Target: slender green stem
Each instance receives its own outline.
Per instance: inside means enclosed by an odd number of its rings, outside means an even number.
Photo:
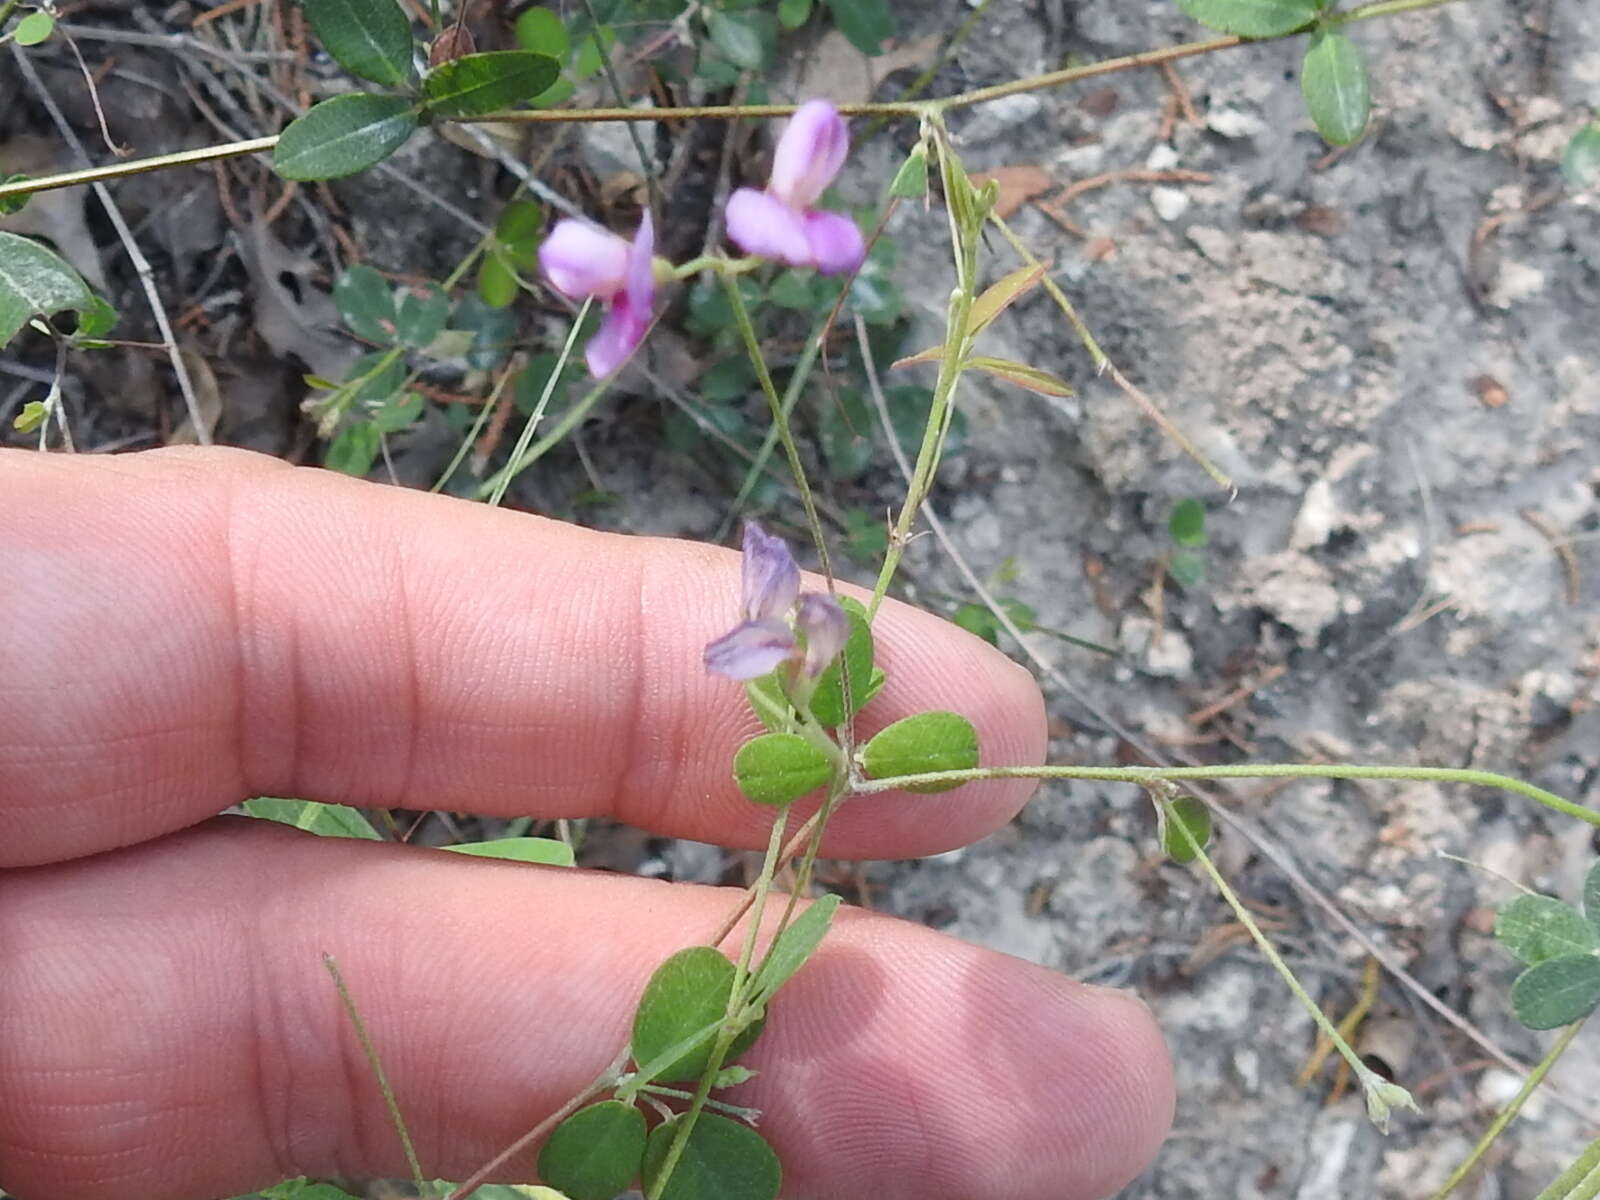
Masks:
[[[766,266],[769,260],[756,256],[749,256],[736,259],[730,259],[720,254],[707,254],[687,261],[671,268],[669,278],[674,281],[685,281],[705,271],[711,271],[723,276],[747,274]],[[662,281],[658,275],[658,282]]]
[[[617,106],[628,107],[627,98],[608,51],[600,36],[601,23],[591,0],[580,0],[590,24],[590,37]],[[628,122],[627,130],[646,180],[650,208],[660,216],[665,216],[656,173],[635,122]]]
[[[498,474],[483,486],[480,494],[490,496],[503,479],[507,482],[530,467],[562,441],[587,418],[599,401],[609,392],[609,377],[595,383],[579,401],[568,408],[546,434],[519,456],[514,456]]]
[[[5,0],[0,5],[0,30],[3,30],[5,23],[22,0]]]
[[[593,302],[592,296],[586,300],[573,319],[570,330],[533,411],[526,421],[513,450],[508,467],[497,475],[489,489],[487,503],[492,507],[499,505],[517,472],[510,467],[519,469],[537,427],[545,412],[575,347],[580,330]]]
[[[331,955],[323,954],[324,966],[331,976],[345,1011],[356,1033],[364,1055],[377,1081],[392,1123],[397,1131],[408,1165],[419,1193],[426,1191],[427,1182],[391,1086],[367,1029],[360,1015],[336,961]]]
[[[1169,828],[1176,828],[1193,853],[1198,864],[1260,950],[1291,992],[1311,1016],[1324,1036],[1345,1060],[1368,1096],[1369,1112],[1380,1126],[1386,1129],[1387,1099],[1381,1099],[1378,1107],[1374,1110],[1373,1097],[1375,1089],[1386,1091],[1389,1097],[1414,1109],[1416,1104],[1405,1091],[1383,1080],[1364,1063],[1302,985],[1208,856],[1185,822],[1174,812],[1170,801],[1157,789],[1151,789],[1151,797],[1163,810]]]
[[[1518,1092],[1490,1126],[1468,1156],[1437,1191],[1431,1195],[1430,1200],[1445,1200],[1466,1178],[1501,1134],[1517,1116],[1527,1101],[1559,1059],[1582,1027],[1584,1021],[1578,1020],[1566,1028],[1545,1056],[1527,1076]]]
[[[774,821],[762,869],[754,888],[747,928],[735,970],[723,1027],[713,1045],[711,1055],[690,1105],[676,1129],[666,1156],[646,1193],[646,1200],[659,1200],[686,1147],[696,1119],[705,1106],[716,1077],[740,1028],[738,1022],[748,1004],[747,988],[751,978],[751,966],[766,902],[783,848],[790,806],[784,805]]]
[[[477,416],[453,458],[429,490],[432,494],[440,492],[455,474],[476,442],[493,411],[497,406],[505,388],[513,376],[513,372],[507,368],[501,375],[480,408]]]
[[[201,164],[271,150],[278,142],[278,136],[264,137],[203,147],[31,179],[26,179],[0,185],[0,199],[110,180],[173,167]]]
[[[833,577],[830,560],[814,498],[781,400],[777,392],[760,347],[759,340],[737,280],[724,275],[723,280],[735,318],[765,397],[799,493],[818,554],[820,568],[832,588]]]
[[[774,420],[750,465],[719,532],[718,541],[725,537],[760,479],[784,429],[790,428],[792,413],[807,382],[822,346],[827,324],[825,320],[812,329],[795,364],[781,402],[782,420]]]
[[[1600,1138],[1596,1138],[1587,1146],[1578,1159],[1567,1168],[1552,1184],[1539,1194],[1536,1200],[1582,1200],[1586,1197],[1592,1199],[1600,1185]]]
[[[1324,764],[1238,764],[1232,765],[1187,767],[1101,767],[1073,766],[995,767],[957,771],[922,773],[877,780],[856,780],[852,789],[854,795],[877,794],[913,785],[1007,778],[1070,779],[1121,782],[1143,786],[1162,781],[1277,778],[1363,779],[1464,784],[1491,787],[1518,793],[1551,809],[1600,827],[1600,811],[1586,808],[1514,777],[1479,770],[1450,768]]]
[[[1347,12],[1330,14],[1325,22],[1331,26],[1379,18],[1438,7],[1453,0],[1380,0]]]

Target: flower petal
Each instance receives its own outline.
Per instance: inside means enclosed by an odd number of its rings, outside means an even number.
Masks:
[[[541,266],[547,279],[556,290],[573,299],[597,298],[608,299],[624,287],[630,245],[621,238],[589,222],[573,219],[564,219],[556,224],[541,244],[538,253]]]
[[[812,210],[804,214],[805,230],[813,263],[821,273],[830,275],[851,272],[858,268],[865,259],[866,249],[863,235],[853,219],[844,214],[821,210]]]
[[[813,678],[818,677],[844,648],[849,636],[849,620],[834,596],[820,593],[806,593],[800,597],[796,619],[797,628],[805,637],[806,646],[804,668],[806,674]],[[852,688],[864,690],[868,681],[851,680]]]
[[[643,213],[638,230],[627,251],[625,279],[625,288],[629,303],[634,312],[648,318],[653,307],[655,284],[653,272],[654,244],[653,224],[650,212],[647,208]]]
[[[812,206],[841,170],[849,147],[847,126],[832,104],[824,100],[812,100],[801,106],[786,125],[775,150],[768,190],[792,209],[804,209]]]
[[[794,605],[800,589],[800,572],[786,544],[781,538],[767,534],[756,521],[747,521],[744,528],[741,588],[742,612],[748,622],[784,617]]]
[[[585,358],[592,375],[597,378],[609,375],[624,363],[643,339],[649,324],[649,312],[641,315],[632,308],[625,294],[618,297],[609,308],[599,329],[590,339],[585,350]]]
[[[796,646],[792,632],[781,620],[770,619],[743,623],[707,646],[704,652],[704,664],[708,672],[737,681],[756,679],[769,673],[794,654]]]
[[[745,253],[778,260],[792,266],[811,266],[811,252],[802,214],[788,208],[773,196],[747,188],[741,188],[728,201],[725,214],[728,237]]]

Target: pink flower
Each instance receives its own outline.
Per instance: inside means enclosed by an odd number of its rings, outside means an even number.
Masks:
[[[606,376],[621,366],[642,340],[651,322],[654,293],[653,261],[654,239],[650,213],[646,211],[632,243],[600,227],[572,218],[558,222],[539,248],[539,259],[547,279],[555,289],[573,300],[596,298],[606,305],[605,319],[586,347],[586,360],[593,376]]]
[[[848,216],[815,208],[816,201],[839,173],[850,145],[846,124],[829,102],[815,99],[799,107],[778,141],[768,186],[764,192],[742,187],[729,200],[725,214],[729,238],[746,253],[774,259],[795,267],[813,267],[827,275],[853,271],[865,258],[865,246],[860,230]]]

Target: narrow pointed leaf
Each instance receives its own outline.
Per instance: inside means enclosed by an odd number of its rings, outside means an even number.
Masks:
[[[701,1112],[690,1131],[684,1149],[665,1185],[658,1192],[656,1182],[684,1116],[676,1117],[658,1126],[649,1137],[642,1174],[647,1193],[661,1200],[776,1200],[782,1184],[782,1172],[777,1156],[761,1135],[746,1125],[715,1114]]]
[[[981,371],[1038,394],[1055,397],[1065,397],[1074,394],[1071,386],[1050,372],[1013,361],[986,356],[970,356],[966,361],[967,367]]]
[[[630,1186],[641,1167],[646,1147],[647,1132],[643,1114],[631,1105],[614,1099],[589,1105],[577,1111],[556,1127],[538,1156],[538,1175],[573,1200],[611,1200]]]
[[[839,896],[828,894],[816,901],[793,921],[783,932],[755,974],[755,1002],[765,1005],[779,989],[802,967],[824,938],[841,903]]]
[[[274,167],[283,178],[306,181],[338,178],[356,174],[388,158],[406,142],[418,126],[418,112],[406,97],[351,92],[319,103],[285,129],[274,152]]]
[[[478,116],[508,108],[537,96],[551,86],[559,76],[560,64],[552,56],[530,51],[517,50],[488,52],[464,56],[441,65],[428,73],[423,82],[423,96],[432,111],[446,117]]]
[[[825,785],[833,774],[833,766],[827,754],[803,736],[792,733],[768,733],[744,743],[736,754],[734,762],[735,778],[742,792],[755,803],[772,805],[787,804]]]
[[[12,233],[0,232],[0,347],[9,341],[33,316],[49,316],[66,309],[86,312],[96,304],[95,298],[80,276],[59,256],[41,244]]]
[[[921,713],[898,721],[879,732],[861,750],[861,761],[866,774],[874,780],[936,772],[971,769],[978,765],[979,750],[977,733],[971,722],[955,713],[934,711]],[[961,786],[960,781],[922,784],[905,790],[923,793],[934,793]]]
[[[570,867],[575,865],[573,849],[566,843],[556,839],[533,837],[510,837],[484,842],[456,844],[442,848],[464,855],[543,865]]]
[[[1519,1021],[1530,1029],[1543,1030],[1562,1027],[1587,1016],[1600,1004],[1600,958],[1591,953],[1550,959],[1530,967],[1520,975],[1513,985],[1511,996],[1513,1010]]]
[[[974,302],[970,316],[970,326],[974,336],[985,329],[1007,308],[1037,286],[1044,276],[1045,269],[1043,264],[1019,268],[987,288]]]
[[[1539,895],[1518,895],[1499,907],[1494,934],[1509,953],[1528,965],[1534,965],[1547,960],[1591,952],[1600,946],[1600,932],[1572,906],[1552,897]]]
[[[1361,137],[1368,123],[1371,104],[1369,79],[1358,48],[1347,35],[1334,31],[1314,34],[1303,61],[1301,83],[1309,114],[1322,137],[1331,144],[1341,146],[1351,144]]]
[[[1191,18],[1217,31],[1252,38],[1277,37],[1305,27],[1318,15],[1320,0],[1177,0],[1178,6]]]
[[[340,805],[288,799],[262,797],[244,801],[243,808],[248,815],[290,825],[322,836],[353,838],[367,840],[383,840],[363,815],[355,809]]]
[[[399,86],[411,76],[413,41],[410,22],[395,0],[305,0],[304,11],[314,30],[332,57],[354,75],[387,86]]]
[[[927,348],[913,355],[899,359],[891,364],[891,368],[899,368],[908,366],[939,362],[943,360],[945,353],[945,348],[940,345]]]

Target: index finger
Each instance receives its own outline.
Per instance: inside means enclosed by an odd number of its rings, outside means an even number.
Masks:
[[[0,668],[0,867],[53,861],[125,845],[192,824],[254,794],[352,804],[548,817],[609,816],[663,834],[744,847],[764,845],[770,818],[737,793],[729,767],[736,747],[759,728],[739,687],[702,673],[701,648],[737,620],[738,558],[732,552],[685,542],[607,534],[287,465],[247,452],[191,449],[85,459],[0,450],[0,623],[9,645]],[[859,723],[865,732],[924,708],[951,708],[977,725],[985,765],[1040,762],[1045,740],[1043,705],[1030,676],[991,647],[937,618],[891,601],[874,624],[888,685]],[[935,853],[972,840],[1010,819],[1032,788],[1026,781],[989,781],[933,796],[872,798],[847,805],[831,823],[825,854],[883,858]]]

